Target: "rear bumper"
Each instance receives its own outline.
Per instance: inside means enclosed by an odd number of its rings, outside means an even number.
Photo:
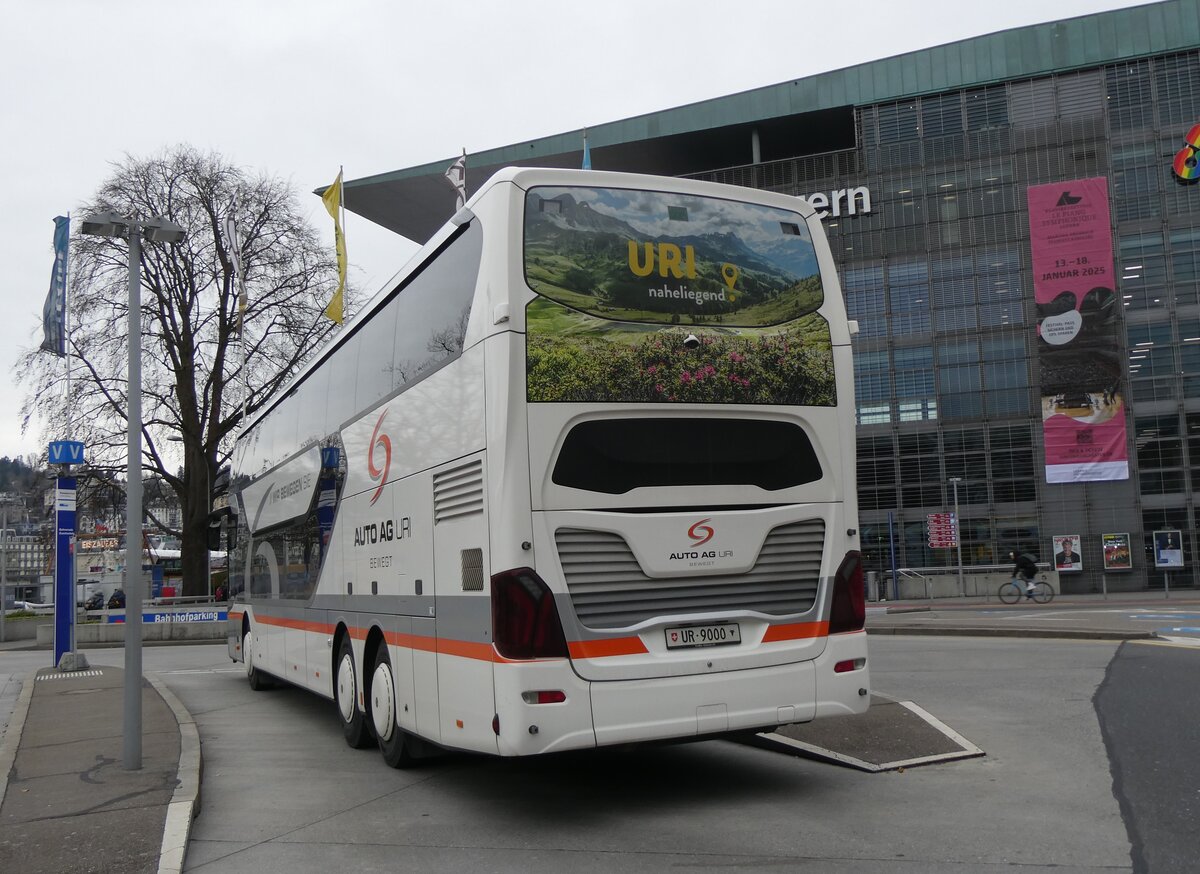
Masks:
[[[605,745],[641,740],[678,738],[764,728],[833,716],[865,713],[869,705],[870,682],[866,631],[829,636],[823,652],[814,660],[728,673],[650,680],[591,683],[591,698],[597,745]],[[863,659],[862,667],[835,674],[836,663]]]
[[[867,633],[863,631],[830,635],[825,650],[813,664],[818,678],[814,718],[866,713],[870,699],[870,661],[868,657]],[[834,666],[840,662],[858,659],[865,659],[862,668],[841,673],[834,673]]]
[[[695,675],[675,678],[591,683],[591,696],[597,746],[639,741],[693,737],[742,730],[773,727],[780,723],[811,721],[815,712],[816,683],[814,661],[805,661],[792,664],[711,675]]]
[[[870,698],[869,665],[835,674],[835,664],[867,658],[867,634],[862,632],[830,635],[822,654],[815,659],[774,666],[701,675],[618,681],[589,681],[579,678],[565,660],[523,664],[509,671],[504,664],[495,665],[497,708],[501,729],[497,751],[502,755],[525,755],[634,742],[691,738],[737,731],[764,729],[831,716],[859,714],[867,710]],[[521,698],[522,690],[551,689],[564,691],[567,699],[563,704],[528,705]]]

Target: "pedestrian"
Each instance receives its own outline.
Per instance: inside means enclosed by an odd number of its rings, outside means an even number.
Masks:
[[[1036,556],[1028,552],[1017,553],[1011,551],[1010,558],[1014,561],[1013,576],[1013,583],[1019,587],[1023,586],[1026,599],[1032,599],[1034,579],[1038,570]]]

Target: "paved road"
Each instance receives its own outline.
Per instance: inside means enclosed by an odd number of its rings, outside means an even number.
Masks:
[[[1200,653],[1177,648],[1125,645],[1111,663],[1095,701],[1101,729],[1112,761],[1114,792],[1119,801],[1129,832],[1135,872],[1195,871],[1200,859],[1200,829],[1196,826],[1200,813],[1200,732],[1196,709],[1200,696]]]
[[[146,671],[156,672],[196,717],[204,752],[202,811],[193,828],[186,870],[214,874],[287,870],[290,874],[346,869],[361,871],[484,870],[502,872],[698,871],[772,869],[823,872],[994,872],[998,866],[1055,867],[1056,872],[1130,871],[1130,849],[1091,699],[1117,647],[1114,643],[884,637],[872,643],[876,689],[917,702],[988,752],[985,758],[872,774],[725,742],[615,750],[521,761],[452,756],[412,771],[390,771],[375,752],[347,749],[328,703],[292,688],[254,694],[218,647],[147,648]],[[120,664],[121,651],[95,651],[91,661]]]
[[[1200,854],[1194,827],[1196,785],[1194,716],[1200,650],[1157,643],[884,635],[871,638],[875,688],[882,693],[916,702],[987,752],[983,758],[871,774],[726,742],[614,750],[519,761],[450,756],[412,771],[388,770],[376,753],[345,748],[329,703],[292,688],[254,694],[218,646],[145,649],[145,667],[181,698],[198,722],[204,753],[202,809],[191,834],[186,870],[214,874],[287,870],[291,874],[334,870],[389,871],[447,870],[532,871],[786,870],[848,872],[994,872],[999,867],[1017,870],[1170,872],[1186,869]],[[45,653],[6,653],[0,659],[0,687],[44,661]],[[94,664],[122,664],[121,650],[88,652]]]

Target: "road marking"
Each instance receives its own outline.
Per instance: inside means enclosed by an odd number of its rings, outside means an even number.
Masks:
[[[164,675],[208,674],[235,673],[243,673],[245,669],[236,667],[231,668],[209,669],[185,669],[166,671],[158,671],[153,673]]]
[[[1078,619],[1078,612],[1049,611],[1043,612],[1035,612],[1024,610],[1019,612],[1007,611],[1004,612],[1003,618],[1014,621],[1032,619],[1042,620],[1067,621]]]
[[[994,616],[1010,620],[1021,620],[1033,618],[1040,619],[1057,616],[1064,616],[1068,618],[1078,617],[1079,611],[1066,612],[1062,611],[1054,611],[1036,612],[1038,608],[1025,607],[1016,609],[1002,610],[980,611],[980,613],[990,617]]]
[[[1133,640],[1128,642],[1137,644],[1178,648],[1195,649],[1200,648],[1200,638],[1171,637],[1167,636],[1156,640]]]

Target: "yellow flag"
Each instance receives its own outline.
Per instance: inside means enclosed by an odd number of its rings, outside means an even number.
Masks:
[[[325,192],[322,196],[323,203],[334,221],[336,254],[338,269],[338,288],[324,311],[324,315],[339,325],[343,324],[343,301],[347,264],[345,241],[340,221],[340,211],[342,196],[342,172],[340,169],[336,180]]]

